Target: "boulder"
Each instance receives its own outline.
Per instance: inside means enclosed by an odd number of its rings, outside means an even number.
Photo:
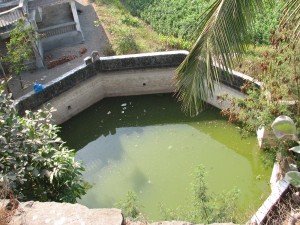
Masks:
[[[39,225],[45,224],[50,225],[123,225],[123,217],[120,209],[89,209],[83,205],[77,204],[64,203],[48,202],[32,202],[28,202],[20,203],[19,207],[16,212],[9,224],[10,225],[20,225],[22,224]]]

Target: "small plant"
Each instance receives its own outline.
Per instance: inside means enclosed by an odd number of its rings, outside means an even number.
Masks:
[[[181,38],[177,38],[173,36],[167,36],[161,35],[160,38],[163,44],[165,49],[183,49],[187,50],[191,48],[191,42],[189,42]]]
[[[115,36],[115,43],[116,47],[115,50],[117,54],[124,54],[137,53],[139,50],[139,48],[135,41],[135,39],[130,29],[116,29],[114,34]]]
[[[161,205],[161,211],[163,215],[165,220],[176,220],[189,221],[193,223],[211,223],[235,221],[236,220],[235,215],[237,201],[239,194],[239,190],[235,189],[227,193],[223,192],[218,194],[210,193],[208,191],[205,168],[202,166],[198,166],[192,175],[193,177],[193,182],[191,183],[192,203],[192,207],[184,207],[180,206],[175,210],[169,209]]]
[[[127,14],[123,15],[121,18],[121,22],[124,24],[134,27],[138,27],[140,24],[138,18],[132,16]]]
[[[125,199],[123,200],[122,200],[116,204],[116,207],[121,208],[122,212],[127,219],[134,219],[138,218],[140,214],[140,210],[139,208],[141,207],[138,202],[137,196],[136,195],[133,191],[129,191],[127,194]]]
[[[20,73],[28,68],[27,63],[34,58],[34,43],[37,39],[37,35],[33,29],[29,24],[26,24],[26,18],[21,18],[17,23],[15,28],[11,32],[9,36],[10,38],[9,42],[6,45],[7,50],[7,54],[5,57],[5,61],[9,68],[9,72],[18,76],[20,81],[21,87],[23,89],[23,85]]]

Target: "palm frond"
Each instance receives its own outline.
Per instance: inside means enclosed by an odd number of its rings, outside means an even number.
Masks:
[[[300,36],[300,0],[288,0],[285,4],[283,8],[284,10],[284,14],[281,21],[280,25],[283,26],[284,26],[287,24],[293,24],[295,37],[295,40],[298,40]]]
[[[230,72],[233,62],[233,58],[238,56],[245,52],[246,49],[245,45],[248,39],[248,32],[257,11],[261,4],[262,0],[216,0],[204,14],[198,25],[198,29],[199,37],[192,48],[189,54],[183,62],[177,69],[176,78],[177,95],[178,99],[182,101],[184,111],[192,115],[197,114],[202,107],[204,102],[214,91],[214,81],[218,81],[220,70],[213,65],[218,64],[225,72]]]

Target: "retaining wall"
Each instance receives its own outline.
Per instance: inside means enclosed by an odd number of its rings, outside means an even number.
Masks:
[[[52,115],[57,124],[64,122],[88,107],[105,97],[118,96],[174,92],[175,88],[174,83],[174,77],[176,68],[184,59],[188,53],[187,51],[172,51],[170,52],[163,52],[107,57],[98,57],[96,52],[92,53],[93,57],[87,57],[84,64],[46,84],[44,91],[37,93],[31,92],[16,100],[16,105],[21,115],[26,110],[34,110],[40,107],[44,104],[49,103],[58,111]],[[222,73],[220,86],[216,87],[216,92],[215,96],[209,99],[208,102],[220,108],[228,106],[228,103],[219,104],[216,95],[229,92],[237,96],[243,95],[239,91],[240,86],[247,80],[252,79],[247,76],[234,71],[230,74]]]

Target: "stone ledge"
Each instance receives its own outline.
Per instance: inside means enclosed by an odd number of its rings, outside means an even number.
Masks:
[[[53,225],[123,225],[124,223],[123,217],[120,209],[89,209],[85,206],[78,204],[63,203],[49,202],[26,202],[21,204],[12,219],[9,225],[40,225],[44,224]]]
[[[112,208],[90,209],[85,206],[78,204],[63,203],[51,202],[38,202],[31,201],[27,202],[21,203],[20,204],[14,215],[12,219],[8,225],[45,225],[43,224],[52,225],[206,225],[204,224],[193,224],[189,222],[181,221],[165,221],[150,223],[146,222],[134,221],[136,222],[130,221],[125,222],[122,213],[120,209]],[[213,223],[212,225],[235,225],[232,223]],[[8,200],[1,200],[0,203],[5,206],[8,202]]]

